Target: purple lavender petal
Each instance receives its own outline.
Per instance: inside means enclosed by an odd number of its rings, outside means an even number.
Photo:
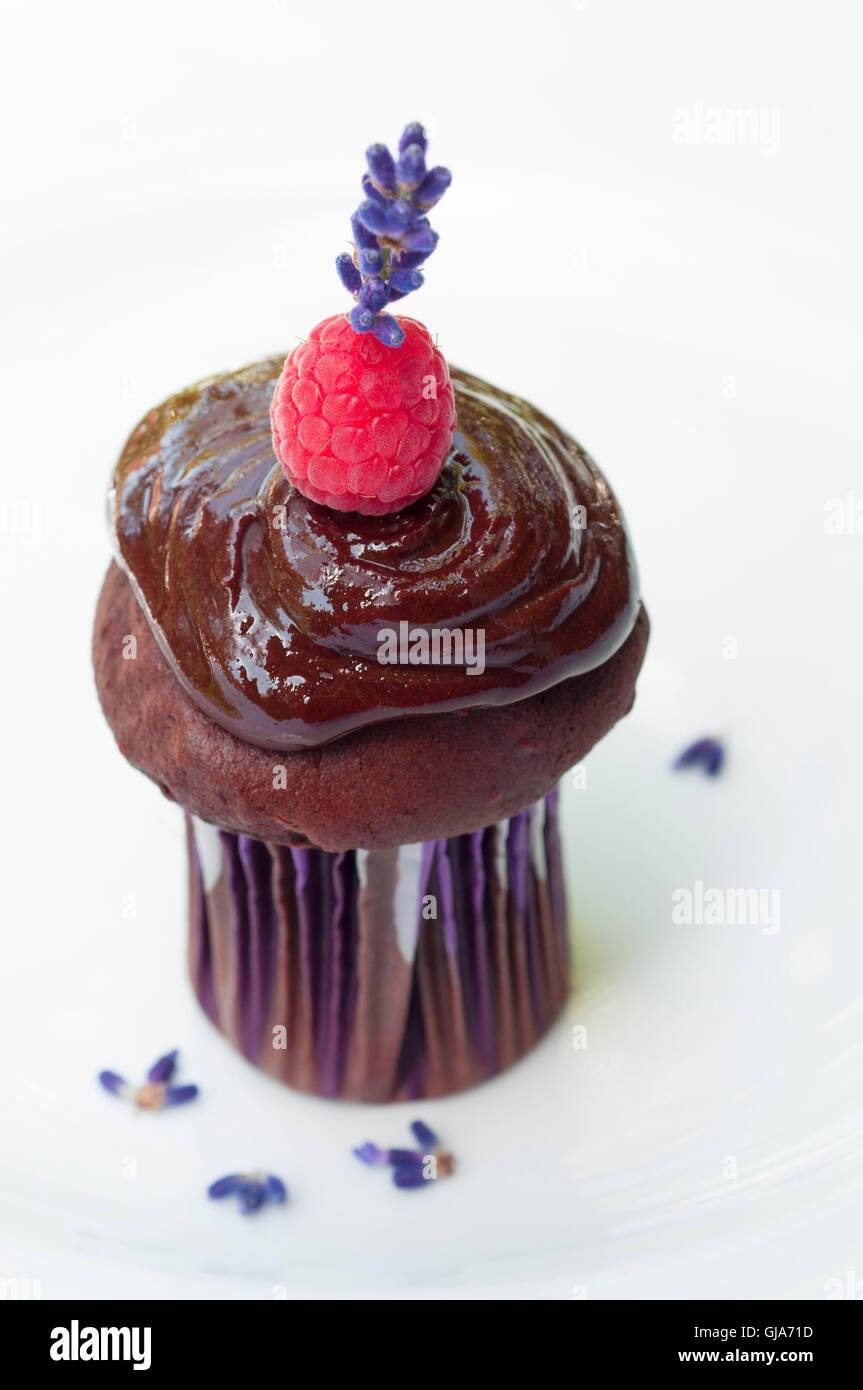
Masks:
[[[285,1185],[280,1178],[272,1174],[268,1174],[265,1180],[265,1185],[266,1197],[271,1203],[280,1204],[286,1202],[287,1198],[287,1190]]]
[[[419,1165],[412,1164],[399,1166],[393,1169],[393,1184],[400,1188],[417,1188],[426,1185],[427,1181],[423,1175],[423,1168]]]
[[[701,764],[708,775],[716,776],[722,767],[725,755],[723,746],[720,741],[712,737],[704,737],[687,746],[676,759],[673,765],[675,770]]]
[[[713,744],[711,738],[703,738],[696,741],[684,749],[674,762],[674,768],[682,768],[698,763]]]
[[[98,1078],[99,1084],[108,1092],[115,1095],[121,1095],[129,1090],[128,1082],[121,1076],[113,1072],[105,1070],[99,1073]]]
[[[192,1084],[180,1086],[166,1086],[164,1096],[164,1103],[165,1107],[184,1104],[197,1098],[199,1091],[198,1087]]]
[[[208,1197],[212,1199],[220,1199],[239,1190],[246,1180],[243,1174],[226,1175],[212,1183],[207,1190]]]
[[[410,1126],[411,1130],[424,1153],[430,1153],[438,1146],[440,1141],[434,1132],[425,1123],[420,1120],[416,1120]]]
[[[705,769],[708,775],[712,777],[717,776],[722,769],[725,759],[725,748],[717,741],[707,754],[704,763]]]
[[[168,1082],[175,1072],[178,1058],[178,1049],[174,1050],[161,1057],[152,1065],[147,1074],[147,1081],[153,1083],[161,1083]]]
[[[424,1161],[424,1154],[413,1150],[403,1149],[390,1149],[388,1152],[388,1161],[392,1166],[397,1167],[416,1165],[422,1166]]]
[[[264,1183],[256,1180],[245,1183],[240,1192],[239,1201],[240,1209],[243,1214],[250,1214],[259,1209],[267,1199],[267,1193]]]
[[[364,1163],[369,1165],[386,1163],[388,1159],[387,1151],[381,1149],[376,1145],[370,1141],[352,1149],[353,1154]]]

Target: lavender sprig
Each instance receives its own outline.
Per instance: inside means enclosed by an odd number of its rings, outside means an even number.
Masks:
[[[424,279],[418,268],[434,250],[439,237],[429,224],[426,214],[439,200],[451,183],[451,172],[442,166],[426,169],[427,139],[422,126],[415,122],[406,126],[400,140],[396,160],[384,144],[373,144],[366,152],[368,171],[361,182],[365,196],[351,221],[355,244],[354,254],[340,253],[335,262],[340,281],[357,302],[348,317],[356,333],[372,332],[384,345],[396,347],[404,340],[404,333],[394,316],[386,312],[387,306],[422,286]]]

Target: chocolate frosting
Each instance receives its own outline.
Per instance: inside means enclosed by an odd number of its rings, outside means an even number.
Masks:
[[[338,513],[308,501],[292,488],[273,454],[268,405],[284,360],[279,356],[201,383],[153,409],[132,434],[117,465],[110,500],[117,552],[164,655],[187,692],[212,719],[251,744],[284,749],[319,746],[358,728],[396,717],[517,701],[603,663],[621,647],[634,626],[638,608],[638,578],[620,510],[601,473],[578,445],[527,403],[460,371],[452,370],[459,427],[446,465],[434,489],[411,507],[383,518]],[[380,664],[378,634],[403,622],[412,628],[484,630],[485,668],[481,674],[456,665]]]

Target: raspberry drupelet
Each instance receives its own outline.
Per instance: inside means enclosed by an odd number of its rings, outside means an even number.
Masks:
[[[381,515],[401,510],[433,488],[450,450],[456,429],[454,394],[446,362],[422,324],[410,318],[396,318],[384,309],[424,283],[419,268],[438,242],[425,214],[450,186],[449,170],[425,167],[425,131],[414,122],[403,132],[396,160],[382,144],[367,150],[368,171],[363,180],[364,200],[351,220],[356,244],[353,256],[343,253],[336,261],[339,276],[356,301],[351,313],[326,319],[289,355],[272,397],[271,418],[274,450],[289,480],[305,497],[336,510]]]

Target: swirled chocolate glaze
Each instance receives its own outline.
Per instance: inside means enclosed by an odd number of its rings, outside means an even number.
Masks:
[[[452,372],[459,426],[448,461],[434,490],[405,511],[379,518],[337,513],[307,501],[291,487],[272,453],[268,408],[283,359],[274,357],[233,374],[212,378],[154,408],[133,432],[116,467],[110,502],[118,555],[166,658],[186,690],[211,718],[251,744],[287,749],[320,745],[366,725],[404,716],[516,701],[605,662],[629,636],[639,608],[637,578],[621,513],[601,473],[574,442],[528,404],[456,369]],[[465,665],[380,664],[378,634],[406,622],[414,628],[484,631],[485,670],[471,674]]]

